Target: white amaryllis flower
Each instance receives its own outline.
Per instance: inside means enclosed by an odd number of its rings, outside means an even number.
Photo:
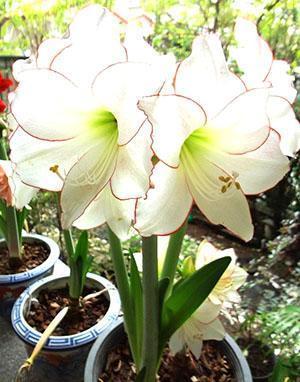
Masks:
[[[164,235],[176,231],[187,217],[193,201],[212,223],[221,224],[234,233],[247,241],[253,237],[253,227],[247,201],[245,195],[258,194],[276,185],[289,170],[289,162],[280,149],[280,136],[270,126],[267,110],[270,89],[265,87],[247,90],[243,82],[228,69],[220,41],[216,35],[211,34],[199,36],[194,42],[191,55],[179,64],[172,81],[174,93],[145,97],[139,102],[139,106],[147,115],[153,127],[153,150],[160,161],[155,167],[152,179],[152,187],[149,191],[145,200],[139,199],[137,206],[135,227],[144,236],[155,234]]]
[[[213,305],[210,301],[206,300],[201,306],[171,337],[169,344],[171,352],[176,353],[182,350],[186,345],[196,358],[200,357],[203,344],[203,340],[222,340],[225,335],[225,330],[218,317],[220,311],[221,305]]]
[[[225,272],[223,274],[217,284],[208,297],[211,302],[218,305],[223,303],[227,301],[236,303],[240,302],[240,296],[237,291],[237,290],[245,281],[247,277],[247,272],[237,265],[236,264],[237,257],[235,254],[234,249],[230,248],[231,249],[220,250],[216,248],[211,244],[205,240],[200,243],[196,256],[195,265],[195,269],[200,269],[205,265],[213,261],[221,258],[227,256],[231,257],[231,261]]]
[[[42,43],[36,57],[31,57],[29,61],[18,61],[14,66],[14,77],[19,83],[15,92],[10,95],[11,111],[19,126],[14,132],[11,138],[11,156],[24,183],[48,190],[61,191],[62,219],[63,228],[69,227],[75,220],[80,219],[76,224],[81,227],[89,228],[106,220],[111,226],[118,226],[119,218],[123,219],[119,230],[124,232],[124,224],[128,225],[134,213],[126,211],[133,208],[130,199],[144,197],[149,187],[149,179],[152,169],[150,127],[143,112],[137,108],[137,102],[139,97],[149,94],[157,93],[163,84],[166,72],[173,61],[172,57],[160,56],[138,36],[127,35],[123,44],[121,43],[117,20],[111,13],[97,5],[91,5],[80,11],[70,27],[69,37],[65,39],[50,39]],[[101,203],[103,209],[97,210]],[[85,219],[82,215],[86,209]]]
[[[36,194],[38,191],[38,189],[28,186],[22,183],[21,179],[15,171],[15,166],[11,161],[5,160],[0,160],[0,198],[4,200],[8,206],[14,206],[18,209],[21,209],[27,205]]]
[[[238,45],[236,52],[236,58],[238,63],[244,74],[242,78],[247,88],[252,89],[264,86],[268,87],[270,91],[270,97],[268,98],[267,111],[270,122],[270,126],[280,134],[280,147],[285,155],[292,156],[300,149],[300,127],[291,106],[295,99],[297,92],[293,84],[294,77],[289,74],[290,68],[289,64],[285,61],[281,60],[275,60],[269,45],[258,34],[256,25],[252,22],[242,18],[238,18],[235,29],[235,35]]]

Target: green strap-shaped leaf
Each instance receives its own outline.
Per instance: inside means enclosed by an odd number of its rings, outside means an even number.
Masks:
[[[0,230],[2,234],[5,238],[7,241],[7,226],[6,222],[0,214]]]
[[[171,295],[165,302],[162,314],[161,340],[160,345],[164,346],[165,343],[171,336],[196,310],[205,300],[213,289],[230,263],[231,259],[230,257],[223,257],[212,262],[204,266],[189,277],[175,286]]]
[[[22,231],[24,224],[24,222],[27,217],[29,213],[29,210],[25,207],[21,210],[16,210],[17,220],[18,228],[18,232],[20,239],[22,236]]]
[[[159,291],[159,299],[160,311],[160,315],[163,310],[164,300],[165,302],[166,293],[169,287],[170,281],[169,277],[165,277],[165,278],[159,280],[159,287],[158,285]]]
[[[76,261],[79,256],[83,258],[86,257],[88,250],[88,235],[87,231],[83,231],[80,236],[76,246],[75,251],[73,258]]]
[[[143,367],[136,377],[135,382],[144,382],[144,380],[146,372],[146,368],[144,367]]]
[[[74,252],[69,258],[70,273],[69,284],[69,290],[71,298],[79,298],[82,293],[85,284],[86,278],[87,273],[90,267],[92,261],[92,257],[88,255],[88,235],[87,231],[83,231],[80,236],[78,241]]]

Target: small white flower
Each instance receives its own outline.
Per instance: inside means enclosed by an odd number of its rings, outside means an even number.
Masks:
[[[176,353],[182,350],[184,346],[188,346],[189,350],[193,353],[196,358],[199,358],[202,350],[203,340],[222,340],[225,334],[225,330],[222,325],[218,317],[220,311],[221,305],[214,305],[207,299],[201,306],[171,337],[169,344],[171,352]]]
[[[240,297],[237,290],[245,281],[247,277],[247,272],[237,265],[236,264],[237,257],[235,254],[234,249],[230,248],[231,249],[220,250],[214,247],[213,245],[206,241],[203,241],[199,246],[198,251],[196,256],[195,267],[197,269],[199,269],[205,265],[215,260],[223,257],[228,256],[232,259],[230,264],[209,296],[209,300],[214,304],[221,304],[226,301],[235,302],[240,302]]]

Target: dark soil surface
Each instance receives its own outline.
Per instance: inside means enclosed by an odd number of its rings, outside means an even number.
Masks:
[[[234,377],[231,370],[226,357],[220,353],[215,341],[209,341],[204,343],[203,349],[199,361],[190,353],[186,353],[182,352],[175,355],[170,354],[169,348],[164,353],[157,381],[162,382],[237,382]],[[129,382],[134,381],[136,376],[135,369],[128,346],[128,344],[122,344],[115,348],[108,356],[106,371],[100,375],[99,382]]]
[[[275,362],[274,356],[272,352],[269,347],[256,340],[252,341],[248,341],[244,338],[239,338],[237,342],[241,348],[245,349],[245,356],[249,364],[253,377],[262,377],[267,376],[272,372]]]
[[[81,300],[80,305],[74,313],[70,308],[67,315],[53,333],[53,335],[61,336],[66,335],[72,335],[83,331],[90,328],[103,318],[109,307],[109,302],[104,294],[90,298],[86,301]],[[52,290],[45,289],[41,291],[37,299],[32,301],[30,310],[26,319],[29,325],[30,325],[40,332],[43,332],[60,310],[66,306],[70,306],[70,300],[68,294],[68,289],[66,285],[64,288]],[[98,291],[91,288],[85,288],[84,290],[83,297]]]
[[[12,269],[9,264],[9,256],[8,249],[4,247],[0,247],[0,274],[3,275],[14,274],[24,272],[30,269],[32,269],[43,263],[49,256],[49,250],[46,246],[39,242],[34,243],[24,243],[22,250],[22,257],[23,263],[21,266]]]

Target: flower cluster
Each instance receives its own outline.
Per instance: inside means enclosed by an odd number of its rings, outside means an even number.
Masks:
[[[39,188],[61,192],[62,223],[65,228],[72,224],[83,229],[91,228],[106,222],[120,238],[126,237],[132,224],[142,236],[165,235],[175,231],[183,224],[194,201],[212,223],[222,225],[245,240],[250,240],[253,234],[253,227],[246,196],[262,192],[278,183],[289,169],[289,162],[285,155],[293,155],[299,147],[299,128],[290,104],[296,95],[287,72],[288,64],[273,59],[271,50],[258,34],[253,24],[243,19],[237,21],[236,36],[240,44],[238,48],[238,61],[245,74],[241,79],[228,69],[219,38],[216,34],[202,34],[195,39],[191,55],[177,65],[171,55],[161,56],[147,44],[134,28],[127,29],[124,41],[120,40],[119,19],[95,4],[82,10],[71,24],[69,38],[45,40],[40,47],[37,56],[15,62],[13,72],[19,87],[10,95],[12,113],[18,125],[11,139],[11,157],[25,183]]]

